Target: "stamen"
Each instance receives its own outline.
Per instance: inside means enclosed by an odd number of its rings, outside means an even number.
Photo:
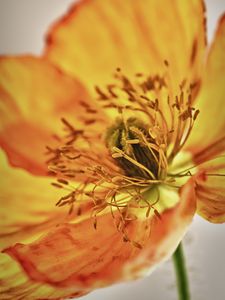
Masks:
[[[114,158],[122,158],[122,157],[126,159],[139,168],[142,169],[148,173],[152,179],[156,179],[155,178],[154,174],[150,170],[140,163],[134,159],[133,159],[129,156],[127,155],[121,150],[116,147],[113,147],[113,151],[117,152],[118,153],[112,154],[113,159]],[[116,156],[114,155],[116,154]]]
[[[184,146],[190,135],[199,112],[192,107],[192,85],[187,91],[187,79],[180,84],[180,92],[175,96],[170,89],[170,78],[164,75],[156,74],[151,76],[140,73],[136,73],[133,79],[123,74],[120,68],[117,68],[114,82],[107,84],[105,88],[95,86],[99,104],[112,116],[117,115],[113,123],[104,134],[94,135],[85,128],[77,128],[64,118],[61,119],[66,131],[65,137],[59,138],[57,134],[57,140],[60,145],[56,148],[47,147],[47,153],[52,156],[48,160],[49,171],[55,176],[57,182],[51,182],[54,187],[64,190],[68,193],[59,199],[56,205],[60,207],[68,204],[70,215],[77,206],[77,214],[82,214],[81,204],[91,201],[92,207],[93,227],[97,229],[97,215],[110,212],[115,223],[117,229],[122,235],[124,241],[132,243],[136,247],[142,249],[142,244],[129,238],[126,227],[129,222],[136,220],[137,216],[132,210],[144,210],[146,219],[150,218],[150,213],[160,219],[161,217],[155,205],[160,201],[160,193],[154,203],[150,203],[149,199],[145,198],[145,192],[156,186],[162,184],[177,188],[176,181],[178,177],[192,176],[190,169],[177,174],[168,174],[168,168],[177,154]],[[94,117],[97,111],[95,107],[91,107],[85,102],[80,101],[81,105],[91,117],[83,121],[86,126],[96,122]],[[164,60],[165,67],[169,69],[169,62]],[[72,182],[83,182],[75,187]],[[105,144],[99,144],[105,136]],[[218,174],[209,173],[210,177]]]

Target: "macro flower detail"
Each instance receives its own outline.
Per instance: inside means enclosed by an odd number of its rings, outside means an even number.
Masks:
[[[175,156],[180,152],[192,130],[199,111],[194,109],[191,105],[191,89],[186,100],[182,88],[179,95],[173,100],[169,98],[165,80],[156,76],[145,79],[142,74],[138,74],[139,82],[133,83],[118,70],[115,76],[119,83],[107,85],[107,92],[96,86],[98,98],[104,109],[110,116],[106,132],[99,136],[99,143],[102,149],[89,149],[87,144],[87,151],[80,146],[91,142],[92,137],[88,137],[89,133],[84,130],[76,130],[66,119],[62,120],[68,133],[65,139],[59,142],[60,146],[56,149],[48,148],[49,153],[54,155],[49,159],[49,169],[59,179],[51,184],[59,188],[68,187],[70,181],[78,180],[82,175],[82,186],[73,189],[66,195],[59,199],[57,206],[70,205],[70,212],[72,212],[74,204],[87,196],[93,199],[93,207],[95,219],[95,228],[97,224],[97,215],[110,207],[113,218],[115,210],[121,215],[116,227],[123,233],[124,240],[131,241],[125,231],[126,223],[135,219],[144,212],[148,219],[151,209],[160,218],[159,210],[162,210],[160,198],[160,190],[161,186],[176,189],[180,178],[184,179],[188,175],[179,173],[175,174],[170,173],[171,166]],[[173,201],[163,204],[169,207],[174,205],[175,197]],[[163,105],[167,106],[168,114],[163,114]],[[132,241],[137,247],[142,247],[140,243]],[[150,99],[151,94],[160,98]]]
[[[223,80],[225,71],[224,59],[225,47],[225,18],[221,17],[214,40],[205,61],[206,45],[204,7],[202,1],[175,1],[169,4],[165,1],[153,1],[84,0],[74,5],[69,12],[50,29],[42,57],[26,56],[0,57],[0,69],[1,123],[0,136],[2,169],[1,222],[1,292],[4,299],[65,299],[81,296],[95,289],[123,281],[133,280],[148,274],[155,266],[171,256],[184,236],[196,212],[211,222],[222,224],[225,220],[224,171],[225,134],[224,111],[220,111],[225,95]],[[91,31],[86,22],[95,24]]]

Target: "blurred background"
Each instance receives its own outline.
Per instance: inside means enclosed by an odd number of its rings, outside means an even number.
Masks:
[[[225,300],[225,225],[213,225],[203,220],[196,216],[190,229],[184,240],[187,263],[191,288],[192,300]],[[22,54],[26,53],[40,54],[44,44],[44,36],[49,25],[57,18],[67,11],[73,0],[0,0],[0,54]],[[177,298],[173,266],[170,260],[162,265],[148,277],[128,284],[120,284],[107,288],[95,291],[81,299],[83,300],[114,300],[119,299],[128,300],[176,300]],[[206,0],[207,11],[208,37],[211,42],[219,16],[225,11],[225,0]]]

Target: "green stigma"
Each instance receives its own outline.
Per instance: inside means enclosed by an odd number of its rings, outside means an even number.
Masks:
[[[157,150],[154,139],[149,135],[148,129],[146,125],[136,118],[129,118],[126,122],[121,119],[117,119],[114,125],[110,127],[107,131],[106,136],[106,142],[107,146],[111,153],[113,158],[117,161],[118,165],[122,168],[126,176],[132,177],[140,179],[153,180],[159,179],[160,175],[159,164],[159,153]]]

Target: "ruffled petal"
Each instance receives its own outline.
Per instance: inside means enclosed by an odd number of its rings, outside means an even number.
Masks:
[[[75,206],[73,214],[69,217],[68,214],[68,208],[59,208],[55,206],[61,195],[65,194],[65,191],[61,191],[51,186],[51,179],[46,177],[35,177],[23,170],[12,168],[8,164],[4,155],[1,151],[0,155],[1,167],[1,178],[0,189],[1,187],[0,204],[1,208],[0,215],[0,226],[1,230],[0,235],[0,248],[4,248],[13,243],[26,240],[32,240],[38,237],[37,235],[42,234],[57,224],[67,221],[77,215],[78,207]],[[84,212],[91,208],[91,204],[88,202],[83,205],[81,203],[83,215],[79,217],[84,216]],[[81,212],[81,206],[78,211]]]
[[[213,223],[225,223],[225,156],[222,156],[208,162],[201,166],[200,170],[196,178],[196,187],[197,207],[197,213],[207,220]]]
[[[198,156],[198,161],[200,161],[200,152],[202,156],[205,152],[209,153],[205,157],[201,156],[201,160],[207,160],[225,150],[225,111],[224,107],[225,91],[224,79],[225,77],[225,14],[220,20],[218,26],[212,46],[211,46],[203,76],[202,88],[196,103],[196,107],[201,111],[197,119],[190,137],[187,144],[186,148],[190,150],[194,153],[194,156]]]
[[[58,288],[55,286],[53,287],[47,284],[34,282],[29,279],[26,275],[21,269],[17,262],[7,255],[0,253],[0,274],[1,288],[0,295],[1,299],[8,300],[15,300],[19,299],[28,300],[34,299],[42,300],[50,299],[54,300],[71,299],[75,297],[81,297],[89,291],[80,290],[75,287],[69,288]]]
[[[127,223],[126,229],[128,240],[123,240],[124,236],[116,229],[115,222],[117,217],[116,213],[113,220],[111,214],[105,214],[98,217],[97,229],[94,228],[92,219],[88,219],[82,222],[75,224],[64,224],[53,229],[46,235],[32,243],[24,244],[19,243],[3,251],[8,254],[19,263],[32,281],[45,283],[58,287],[67,288],[74,287],[85,291],[108,285],[120,281],[124,281],[134,279],[144,275],[152,268],[169,256],[174,251],[185,232],[192,219],[195,212],[195,202],[194,181],[191,179],[180,191],[180,202],[175,206],[163,212],[160,217],[156,216],[152,218],[143,220],[138,219]]]
[[[143,72],[152,74],[165,72],[165,60],[169,63],[172,79],[176,86],[186,78],[193,82],[197,80],[200,72],[205,45],[204,11],[203,2],[198,0],[184,1],[148,0],[142,1],[99,0],[95,1],[85,0],[74,5],[68,13],[52,27],[47,37],[47,45],[44,53],[46,57],[69,73],[82,79],[92,90],[94,85],[109,83],[113,72],[118,67],[122,68],[126,74],[133,74],[137,72]]]
[[[77,81],[68,77],[59,70],[43,59],[28,56],[24,57],[2,57],[0,60],[0,116],[1,120],[0,135],[0,144],[6,152],[13,166],[21,167],[35,174],[46,174],[47,168],[45,162],[47,158],[44,153],[46,145],[50,145],[54,140],[53,135],[60,134],[63,126],[60,120],[62,117],[73,123],[76,129],[85,128],[88,130],[93,127],[99,130],[105,117],[97,108],[94,101],[91,102],[89,95],[81,84]]]

